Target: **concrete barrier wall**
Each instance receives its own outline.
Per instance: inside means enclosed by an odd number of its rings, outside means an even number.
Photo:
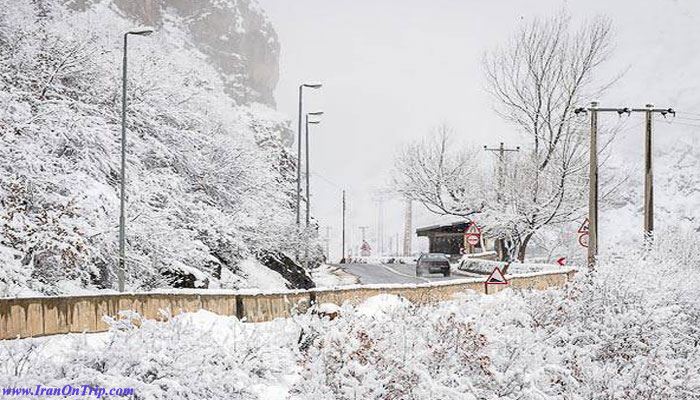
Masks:
[[[291,316],[298,312],[303,313],[314,303],[332,303],[340,305],[346,302],[357,304],[377,294],[393,294],[402,296],[417,304],[428,304],[452,299],[458,293],[468,290],[485,293],[484,279],[467,279],[420,285],[379,285],[353,286],[348,288],[318,289],[277,293],[242,293],[210,294],[205,292],[197,293],[157,293],[25,298],[0,298],[0,339],[12,339],[20,337],[40,336],[74,332],[102,332],[108,330],[108,325],[103,319],[104,315],[117,319],[120,310],[132,310],[138,312],[143,318],[161,320],[178,313],[205,310],[221,315],[234,316],[249,322],[262,322]],[[509,285],[489,285],[488,294],[494,293],[507,287],[540,290],[563,287],[576,271],[563,271],[509,277]]]

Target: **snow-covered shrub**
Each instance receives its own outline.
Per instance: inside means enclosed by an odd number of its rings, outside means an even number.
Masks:
[[[698,232],[661,234],[650,251],[627,249],[628,259],[604,255],[595,271],[581,271],[565,289],[542,291],[506,289],[490,296],[468,292],[451,301],[418,307],[395,295],[378,295],[357,306],[343,305],[333,320],[312,311],[292,319],[245,325],[230,317],[217,317],[205,312],[171,318],[166,322],[134,320],[133,314],[115,322],[115,329],[109,334],[63,336],[6,341],[0,347],[0,380],[0,387],[91,383],[103,386],[133,386],[141,398],[268,398],[259,387],[274,387],[279,398],[300,399],[599,399],[700,399],[700,256]]]
[[[302,378],[291,391],[302,398],[347,399],[373,399],[444,398],[451,393],[470,393],[472,384],[483,381],[488,377],[490,361],[485,349],[486,339],[473,322],[459,319],[454,312],[436,313],[433,307],[424,308],[412,306],[405,300],[397,304],[390,296],[378,296],[377,309],[342,307],[340,317],[330,321],[326,318],[306,320],[300,343],[300,356],[303,362]]]
[[[310,321],[300,354],[304,364],[303,378],[294,388],[294,399],[328,398],[505,399],[547,399],[570,398],[601,399],[700,399],[700,252],[697,247],[698,233],[661,233],[651,251],[627,249],[625,259],[615,255],[603,256],[597,271],[580,271],[574,282],[564,290],[536,291],[508,289],[492,296],[471,294],[451,302],[417,308],[409,305],[381,307],[379,312],[369,313],[347,306],[341,310],[342,317],[331,321]]]
[[[108,334],[29,339],[6,342],[0,349],[0,354],[4,361],[0,369],[0,387],[34,387],[38,384],[47,387],[94,385],[104,388],[134,388],[135,399],[258,399],[251,387],[273,379],[273,373],[279,373],[293,361],[276,353],[270,345],[279,332],[246,329],[234,318],[219,318],[209,313],[200,312],[196,314],[175,316],[166,322],[143,320],[139,327],[126,329],[123,320],[115,321],[115,328]]]

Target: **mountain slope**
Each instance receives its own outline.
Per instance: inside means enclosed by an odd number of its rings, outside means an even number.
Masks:
[[[249,84],[249,74],[240,75],[234,83],[218,63],[202,51],[189,26],[180,24],[177,7],[163,7],[158,32],[151,37],[130,37],[127,130],[127,288],[137,290],[173,286],[220,287],[248,287],[258,285],[237,267],[241,260],[270,253],[289,252],[300,245],[287,235],[294,230],[291,198],[294,161],[284,146],[289,137],[288,122],[270,107],[249,100],[265,100],[266,95]],[[0,152],[0,252],[5,263],[0,281],[8,295],[21,286],[34,292],[58,293],[114,287],[118,228],[122,33],[138,23],[108,1],[64,5],[61,1],[0,0]],[[248,2],[200,2],[200,7],[228,4],[229,9]]]

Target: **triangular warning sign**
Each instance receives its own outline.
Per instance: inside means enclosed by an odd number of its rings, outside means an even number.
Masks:
[[[507,285],[509,283],[508,282],[505,277],[501,271],[498,267],[495,267],[495,268],[492,272],[488,277],[486,281],[486,284],[503,284]]]
[[[474,234],[475,235],[480,235],[481,233],[480,229],[477,226],[474,222],[470,222],[470,223],[464,233],[466,235]]]
[[[583,223],[582,223],[577,232],[580,234],[585,234],[589,233],[589,220],[587,217]]]

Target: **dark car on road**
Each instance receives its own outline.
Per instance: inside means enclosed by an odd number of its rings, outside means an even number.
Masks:
[[[418,258],[416,265],[416,276],[422,276],[426,274],[439,273],[446,277],[450,276],[450,268],[449,259],[446,254],[438,253],[429,253],[423,254]]]

